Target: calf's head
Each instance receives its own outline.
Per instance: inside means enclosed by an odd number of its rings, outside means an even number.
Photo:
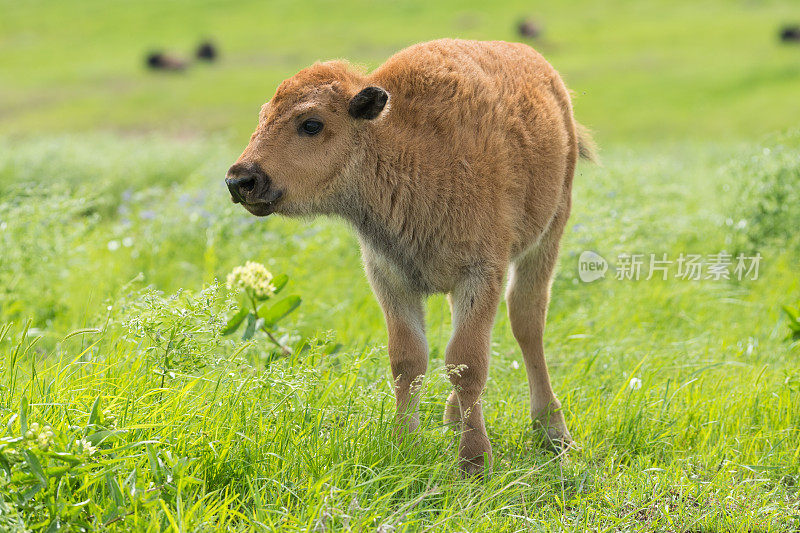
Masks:
[[[368,126],[383,112],[389,97],[384,89],[368,85],[361,75],[353,71],[344,62],[328,62],[311,66],[281,84],[272,99],[261,108],[259,123],[246,148],[234,165],[230,167],[225,180],[234,203],[241,203],[251,214],[265,216],[275,212],[287,215],[303,215],[332,210],[331,205],[357,178],[359,156],[363,154],[369,141]]]

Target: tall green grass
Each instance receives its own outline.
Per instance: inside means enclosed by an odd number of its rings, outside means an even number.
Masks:
[[[253,531],[794,531],[800,528],[800,349],[781,306],[800,302],[797,131],[761,136],[793,125],[797,114],[798,48],[777,43],[777,27],[796,18],[796,5],[785,1],[548,3],[422,2],[224,2],[114,3],[0,2],[0,531]],[[394,403],[381,314],[363,275],[356,238],[340,221],[256,219],[230,204],[222,179],[255,124],[257,110],[281,80],[316,60],[342,56],[370,68],[410,43],[440,37],[517,40],[514,25],[523,15],[537,18],[546,32],[534,45],[557,67],[573,90],[577,118],[594,129],[603,147],[603,167],[580,166],[575,181],[573,214],[565,235],[549,313],[546,350],[553,380],[578,447],[564,457],[545,452],[528,419],[528,396],[522,359],[501,305],[493,337],[491,370],[483,407],[496,462],[492,476],[481,481],[461,479],[455,464],[457,437],[440,422],[448,385],[442,366],[450,325],[446,301],[437,295],[427,304],[430,368],[422,393],[420,431],[404,442],[391,438]],[[266,336],[220,335],[238,302],[218,281],[249,259],[291,279],[286,290],[303,297],[302,304],[274,333],[294,350],[280,358]],[[614,280],[613,267],[623,254],[714,254],[722,251],[763,255],[758,280]],[[173,77],[144,70],[144,53],[156,47],[186,55],[207,35],[219,44],[222,60]],[[585,249],[601,254],[612,265],[605,279],[581,283],[576,261]]]
[[[800,517],[800,367],[780,305],[798,301],[797,250],[773,239],[756,248],[764,257],[758,281],[616,281],[612,275],[588,285],[577,279],[577,255],[590,248],[616,264],[621,253],[713,253],[741,245],[743,228],[728,223],[758,203],[738,185],[748,178],[752,154],[791,149],[796,133],[759,144],[679,144],[648,150],[606,149],[603,167],[582,166],[576,176],[574,213],[566,233],[549,316],[546,347],[554,384],[579,447],[564,458],[547,453],[530,427],[524,368],[503,310],[499,310],[484,409],[495,454],[494,474],[484,482],[460,479],[455,463],[457,437],[440,423],[447,388],[442,356],[450,328],[444,301],[437,297],[428,304],[431,367],[422,396],[421,430],[405,443],[390,438],[394,406],[382,319],[362,274],[355,238],[340,222],[324,220],[253,219],[230,204],[220,178],[236,151],[220,140],[121,139],[78,136],[2,141],[0,205],[0,323],[0,487],[3,528],[209,531],[222,529],[434,531],[529,530],[676,530],[791,531]],[[256,260],[291,278],[289,290],[303,296],[303,305],[281,324],[295,348],[293,355],[275,360],[269,340],[220,336],[220,328],[235,309],[235,299],[215,281],[246,260]],[[192,339],[185,358],[164,364],[165,336],[143,334],[176,330]],[[38,437],[48,424],[54,437]]]

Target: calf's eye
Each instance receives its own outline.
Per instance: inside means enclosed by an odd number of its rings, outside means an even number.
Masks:
[[[313,119],[308,119],[301,124],[299,129],[301,133],[308,135],[315,135],[319,133],[323,128],[323,124],[321,121]]]

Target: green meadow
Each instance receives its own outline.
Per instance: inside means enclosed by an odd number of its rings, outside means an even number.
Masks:
[[[789,1],[611,2],[303,2],[15,2],[0,0],[0,531],[718,531],[796,531],[800,526],[800,281],[800,43],[780,44],[780,25],[800,21],[798,6]],[[531,43],[555,65],[573,91],[576,117],[596,133],[602,165],[580,164],[575,177],[573,207],[553,288],[545,345],[553,382],[577,446],[566,455],[549,453],[528,418],[528,389],[522,358],[501,304],[493,334],[491,372],[483,402],[495,463],[491,477],[463,480],[456,467],[457,435],[441,423],[449,387],[443,360],[451,323],[444,296],[431,297],[427,309],[430,363],[421,398],[422,423],[411,439],[391,438],[395,404],[382,315],[365,279],[353,230],[338,220],[256,219],[232,204],[222,179],[256,126],[258,110],[280,81],[318,59],[345,58],[369,70],[408,44],[439,37],[517,40],[516,23],[526,16],[538,20],[545,31]],[[265,307],[300,297],[300,306],[268,326],[271,336],[244,323],[233,335],[224,330],[241,305],[240,294],[225,285],[228,273],[250,260],[289,280]],[[211,37],[221,50],[216,63],[193,63],[183,72],[151,72],[143,64],[148,51],[162,49],[190,59],[197,42]],[[609,264],[603,278],[583,282],[578,258],[592,250]],[[700,262],[699,280],[686,271],[689,256]]]

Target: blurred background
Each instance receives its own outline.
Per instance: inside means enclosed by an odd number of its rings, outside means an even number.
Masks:
[[[416,42],[442,37],[523,41],[535,46],[559,70],[574,93],[577,118],[595,130],[600,143],[676,139],[740,139],[792,126],[800,115],[800,5],[795,1],[747,0],[559,2],[507,1],[503,2],[419,1],[394,2],[340,1],[168,1],[110,2],[91,0],[74,2],[1,0],[0,11],[0,134],[20,135],[102,129],[134,134],[156,130],[182,137],[220,131],[243,143],[256,124],[258,107],[271,96],[278,83],[316,60],[343,58],[372,69],[396,51]],[[210,42],[215,56],[212,61],[195,58],[199,44]],[[160,63],[161,69],[148,68],[148,61]]]
[[[167,531],[174,515],[185,526],[174,530],[308,530],[411,531],[787,531],[800,522],[800,179],[800,8],[799,0],[585,1],[381,1],[0,0],[0,459],[15,451],[13,477],[0,468],[0,532],[16,516],[2,500],[11,493],[29,531],[84,520],[102,531]],[[430,362],[422,402],[423,431],[403,449],[386,440],[394,404],[383,317],[364,276],[357,239],[339,220],[257,219],[232,203],[222,179],[256,127],[258,111],[280,82],[315,61],[342,57],[371,70],[404,46],[439,37],[515,40],[532,44],[558,69],[573,92],[576,118],[595,132],[603,165],[579,163],[548,314],[545,348],[552,380],[579,448],[565,464],[539,448],[531,426],[524,364],[501,303],[492,339],[492,369],[483,402],[495,455],[495,475],[485,487],[453,481],[456,440],[440,422],[449,387],[443,357],[451,330],[449,306],[441,294],[426,305]],[[236,311],[236,295],[221,288],[229,272],[250,260],[290,279],[279,298],[302,297],[302,304],[273,331],[298,357],[285,358],[254,326],[222,338],[220,328]],[[763,257],[757,279],[678,279],[676,264],[667,279],[616,280],[613,267],[626,254],[671,259],[699,253],[707,264],[722,252]],[[605,278],[586,284],[578,277],[578,259],[585,250],[597,253],[611,265]],[[55,452],[74,451],[83,437],[95,439],[69,472]],[[21,440],[26,418],[54,431]],[[113,444],[98,430],[104,424],[115,427]]]
[[[315,61],[343,57],[370,70],[411,43],[442,37],[516,40],[535,46],[559,70],[573,92],[576,118],[595,132],[604,166],[580,165],[575,182],[574,209],[564,246],[557,289],[571,291],[576,280],[572,263],[580,250],[591,249],[610,256],[630,251],[761,249],[768,239],[792,243],[800,209],[800,189],[795,188],[800,104],[800,5],[795,1],[746,0],[566,2],[370,2],[358,0],[290,2],[236,1],[0,1],[0,321],[33,318],[35,325],[57,330],[86,323],[140,271],[146,283],[166,291],[210,283],[249,258],[291,275],[297,292],[315,295],[303,305],[301,325],[309,334],[332,328],[345,339],[381,340],[384,334],[380,314],[361,271],[358,248],[351,231],[335,220],[256,219],[231,205],[222,177],[248,141],[261,107],[282,80]],[[435,299],[432,318],[443,336],[450,318],[443,302]],[[343,295],[340,279],[348,279],[347,295]],[[587,295],[584,289],[575,292],[576,303]]]

